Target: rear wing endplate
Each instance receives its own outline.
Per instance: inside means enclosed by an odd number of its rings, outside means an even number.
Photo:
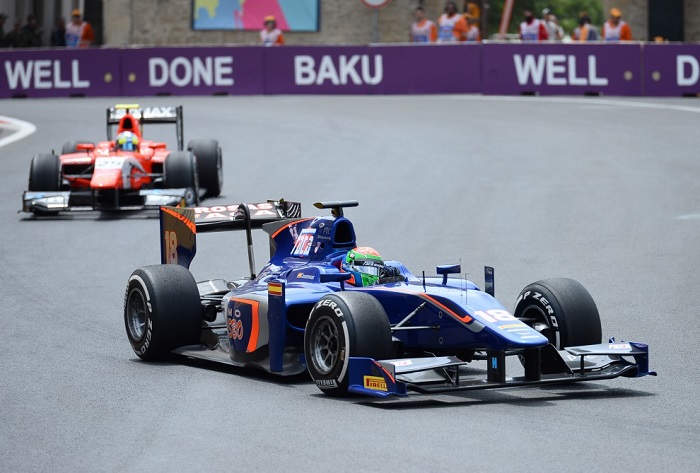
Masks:
[[[164,206],[160,208],[161,264],[180,264],[188,269],[196,251],[196,233],[201,233],[221,231],[246,230],[249,262],[251,277],[255,277],[255,267],[252,238],[252,229],[261,228],[264,224],[288,219],[301,218],[301,204],[297,202],[289,202],[282,199],[278,201],[269,201],[261,203],[246,203],[206,207],[186,208]]]
[[[112,141],[112,126],[118,125],[121,119],[128,113],[138,120],[141,130],[144,124],[175,124],[177,138],[178,150],[182,151],[184,147],[183,116],[183,106],[164,106],[142,107],[137,104],[118,104],[107,109],[107,136],[108,140]]]

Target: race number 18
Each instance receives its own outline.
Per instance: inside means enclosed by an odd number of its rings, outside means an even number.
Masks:
[[[166,231],[164,236],[165,242],[165,256],[166,264],[177,264],[178,260],[177,247],[178,245],[176,232],[172,231]]]

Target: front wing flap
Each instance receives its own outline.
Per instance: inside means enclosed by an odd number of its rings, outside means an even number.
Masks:
[[[24,191],[22,198],[22,211],[27,212],[32,212],[36,211],[48,213],[52,213],[62,211],[89,211],[97,209],[95,205],[75,205],[73,202],[74,193],[70,191],[43,192]],[[119,206],[115,209],[122,210],[158,209],[162,206],[184,206],[188,189],[143,189],[138,191],[138,196],[144,199],[142,205]],[[88,201],[91,200],[88,196]]]
[[[621,377],[639,377],[658,374],[648,369],[648,345],[636,342],[616,342],[611,338],[609,343],[568,348],[559,352],[551,345],[541,348],[508,352],[500,351],[486,351],[487,368],[486,377],[473,375],[465,376],[463,368],[467,363],[454,356],[397,359],[393,360],[375,360],[368,358],[350,357],[349,368],[349,392],[377,397],[393,395],[404,396],[409,391],[424,393],[432,393],[500,388],[550,385],[611,379]],[[505,359],[516,355],[522,356],[525,372],[524,376],[507,377]]]

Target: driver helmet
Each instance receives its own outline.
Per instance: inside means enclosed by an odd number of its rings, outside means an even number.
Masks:
[[[384,263],[379,253],[374,249],[370,247],[356,247],[348,252],[342,265],[344,270],[353,273],[354,282],[350,281],[354,286],[363,287],[371,286],[377,283],[385,267]]]
[[[128,131],[124,131],[118,134],[115,141],[117,150],[126,151],[135,151],[138,147],[138,137],[132,132]]]

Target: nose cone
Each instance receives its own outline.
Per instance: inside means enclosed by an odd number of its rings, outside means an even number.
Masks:
[[[107,157],[103,158],[98,158],[95,163],[95,168],[91,182],[92,189],[119,188],[122,184],[122,170],[125,161],[124,158]]]

